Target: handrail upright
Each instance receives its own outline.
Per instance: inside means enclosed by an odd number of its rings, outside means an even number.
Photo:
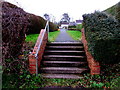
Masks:
[[[43,40],[43,36],[44,37],[46,30],[48,34],[48,39],[49,37],[49,21],[47,21],[44,31],[40,40],[40,44],[39,42],[38,48],[35,54],[36,62],[36,76],[38,76],[38,54]]]

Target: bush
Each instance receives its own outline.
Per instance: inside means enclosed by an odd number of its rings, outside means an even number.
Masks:
[[[3,2],[2,7],[2,55],[3,61],[4,63],[4,59],[7,58],[13,57],[17,56],[20,52],[22,47],[25,40],[25,34],[28,30],[28,28],[27,28],[29,24],[28,20],[27,13],[20,8],[14,5],[7,2]]]
[[[68,26],[68,28],[76,28],[76,26]]]
[[[41,29],[44,29],[47,21],[44,19],[42,17],[31,14],[28,14],[30,23],[28,32],[26,33],[29,34],[39,34]],[[58,26],[56,25],[51,22],[49,23],[50,27],[50,32],[55,31],[59,28],[56,27]]]
[[[109,63],[115,63],[119,62],[120,52],[120,27],[117,21],[112,17],[111,17],[104,13],[100,12],[94,12],[96,13],[88,14],[84,14],[83,17],[84,21],[83,19],[83,23],[85,30],[85,35],[88,42],[88,47],[89,47],[88,49],[95,59],[96,60],[100,62]]]
[[[75,27],[79,30],[81,30],[83,28],[82,24],[79,24]]]

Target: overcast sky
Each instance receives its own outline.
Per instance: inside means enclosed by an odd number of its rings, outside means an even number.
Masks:
[[[52,17],[54,16],[58,22],[61,18],[63,13],[68,13],[71,18],[74,18],[71,20],[82,19],[82,15],[86,13],[91,13],[95,11],[96,10],[102,11],[114,5],[120,1],[120,0],[4,0],[10,2],[17,5],[18,6],[22,8],[26,11],[30,13],[31,13],[44,17],[42,16],[46,13],[50,15]]]

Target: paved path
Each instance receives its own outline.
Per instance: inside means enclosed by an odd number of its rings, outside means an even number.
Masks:
[[[66,29],[60,29],[60,33],[56,39],[55,42],[77,42],[77,41],[72,39],[66,31]]]

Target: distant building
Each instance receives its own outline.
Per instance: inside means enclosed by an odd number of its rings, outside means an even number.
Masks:
[[[69,26],[76,26],[76,23],[75,22],[71,22],[70,21]]]
[[[83,20],[76,20],[76,24],[82,24]]]
[[[69,23],[67,22],[62,22],[60,28],[63,28],[68,29]]]

